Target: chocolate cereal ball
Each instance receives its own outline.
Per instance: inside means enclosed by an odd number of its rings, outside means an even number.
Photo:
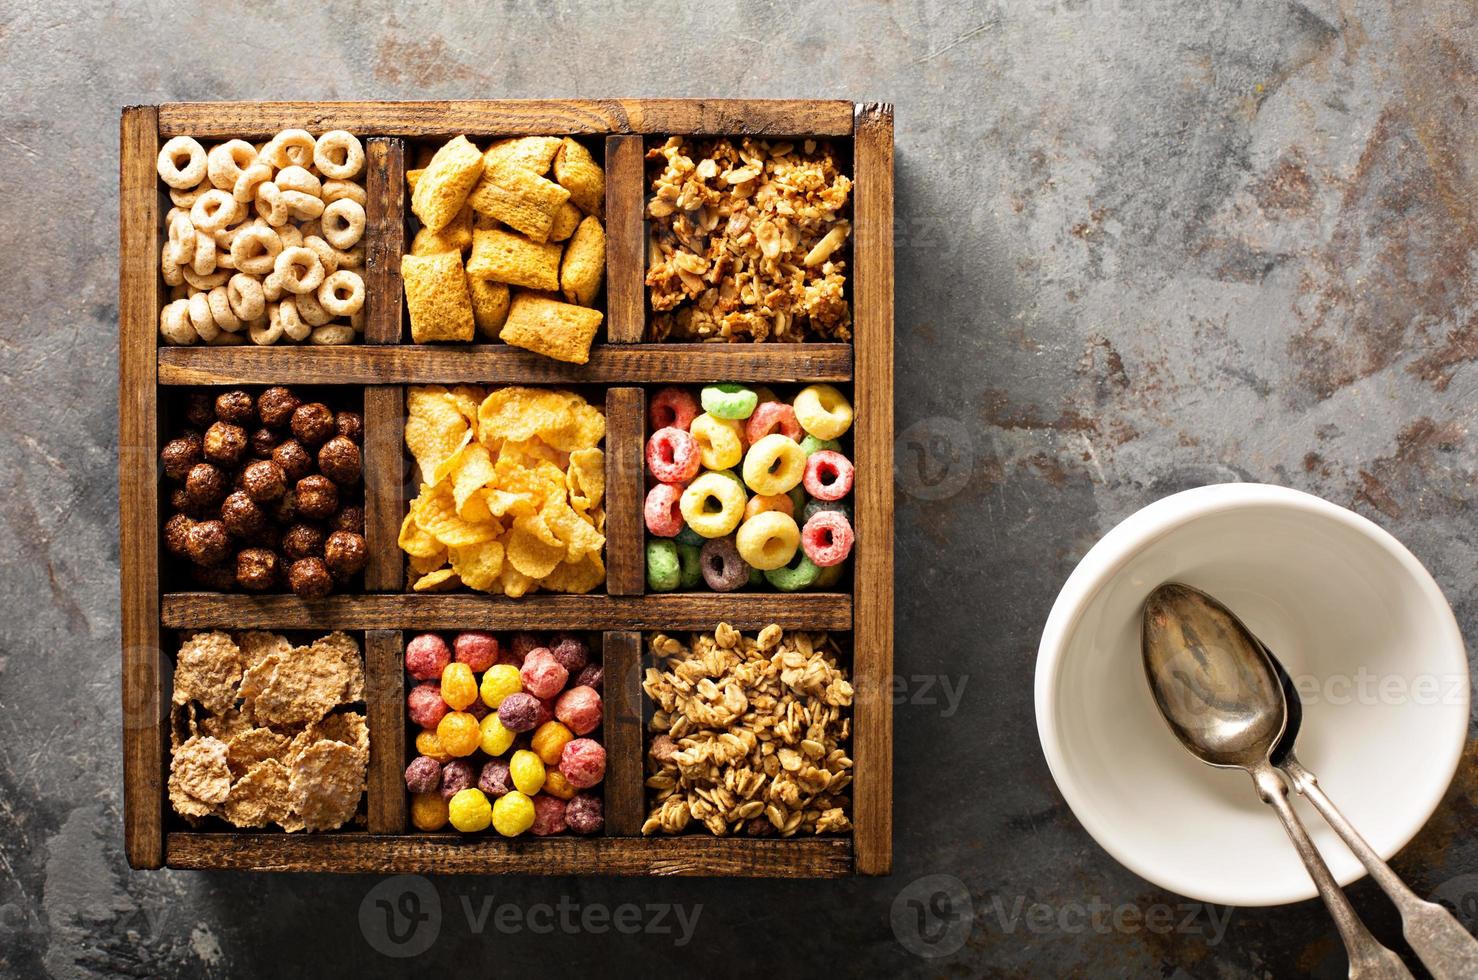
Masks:
[[[192,467],[186,477],[184,488],[187,501],[194,512],[203,512],[213,506],[223,498],[229,490],[228,478],[221,469],[209,463],[201,463]]]
[[[251,432],[249,439],[249,449],[252,456],[258,459],[270,459],[272,452],[282,440],[281,435],[273,430],[265,427],[259,427]]]
[[[194,524],[188,531],[186,537],[186,551],[191,561],[198,565],[205,566],[218,564],[227,557],[231,549],[231,542],[225,526],[220,520],[209,520]]]
[[[294,493],[286,493],[270,505],[270,513],[272,518],[277,524],[285,526],[293,523],[298,520],[297,508]]]
[[[298,406],[292,414],[290,424],[294,437],[307,446],[318,446],[334,435],[336,425],[333,413],[326,405],[317,402]]]
[[[248,538],[258,533],[266,527],[267,515],[256,501],[245,491],[237,490],[226,497],[221,506],[221,521],[230,533],[240,538]]]
[[[177,557],[184,558],[188,557],[188,534],[195,521],[187,515],[182,513],[177,513],[168,519],[163,526],[162,536],[164,546],[169,553]]]
[[[365,539],[359,534],[351,532],[334,531],[328,537],[324,547],[325,561],[332,573],[340,579],[347,578],[361,571],[367,562],[368,554]]]
[[[317,599],[329,595],[333,587],[333,579],[327,567],[322,559],[314,557],[297,560],[289,567],[288,574],[289,585],[293,593],[304,599]]]
[[[196,506],[188,492],[181,486],[171,491],[169,497],[169,505],[172,510],[183,513],[195,518],[200,518],[208,515],[210,507],[202,508]]]
[[[216,396],[214,407],[215,415],[219,420],[241,426],[248,426],[255,418],[255,406],[252,396],[244,390],[231,390]]]
[[[213,399],[207,391],[199,390],[192,390],[186,398],[185,417],[189,424],[199,429],[203,430],[216,420],[214,409]]]
[[[357,442],[362,441],[363,431],[363,422],[362,417],[359,413],[350,411],[343,411],[336,414],[335,421],[335,428],[338,435]]]
[[[182,480],[193,466],[203,461],[202,444],[201,437],[193,432],[171,440],[164,446],[160,457],[165,475],[171,479]]]
[[[338,492],[334,482],[324,475],[312,474],[299,480],[294,491],[294,501],[298,513],[305,517],[317,520],[323,520],[332,516],[338,510]]]
[[[191,566],[191,578],[194,583],[204,589],[223,592],[232,590],[236,584],[236,576],[234,563],[227,561],[219,564],[208,566]]]
[[[364,510],[362,506],[356,505],[349,505],[341,508],[330,521],[331,530],[352,532],[358,534],[364,534]]]
[[[289,388],[279,386],[266,389],[258,398],[257,407],[258,417],[263,425],[276,429],[284,429],[290,424],[291,416],[301,402]]]
[[[287,476],[278,464],[270,460],[257,460],[247,465],[241,472],[241,488],[257,503],[268,503],[281,499],[287,491]]]
[[[247,548],[237,553],[235,571],[235,580],[243,588],[253,591],[264,591],[271,588],[277,583],[280,573],[280,565],[278,557],[273,551],[263,548]]]
[[[330,439],[318,449],[317,460],[320,471],[336,483],[343,486],[353,486],[360,481],[362,469],[361,456],[359,448],[352,439],[341,435]]]
[[[241,427],[227,422],[215,422],[207,430],[203,439],[203,454],[208,461],[224,466],[233,467],[240,463],[245,455],[248,444],[246,431]]]
[[[284,555],[291,561],[312,557],[322,557],[324,553],[325,537],[323,530],[313,524],[297,523],[289,527],[283,536],[281,545]]]
[[[288,481],[295,482],[312,472],[313,458],[297,439],[286,439],[272,451],[272,460],[281,470]]]

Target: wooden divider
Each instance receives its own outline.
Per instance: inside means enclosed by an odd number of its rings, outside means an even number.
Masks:
[[[643,496],[644,393],[641,388],[619,387],[608,389],[606,396],[606,485],[607,590],[610,595],[634,596],[643,594],[645,583]]]
[[[366,227],[364,235],[365,251],[367,310],[364,339],[367,344],[394,344],[400,342],[402,317],[400,262],[404,247],[405,169],[403,141],[396,139],[373,138],[368,141],[366,152]]]
[[[644,178],[643,139],[639,136],[610,136],[606,141],[607,316],[606,323],[608,340],[615,344],[632,344],[641,342],[645,328],[645,289],[644,285],[646,240],[643,210],[645,193]]]
[[[407,805],[403,771],[407,763],[405,695],[403,663],[403,633],[395,630],[368,630],[365,643],[366,699],[370,737],[370,760],[368,776],[368,817],[370,833],[400,833],[407,829]]]
[[[642,728],[641,652],[642,638],[640,632],[606,632],[603,636],[604,663],[603,724],[607,759],[605,805],[607,836],[638,837],[645,814],[644,771],[644,740]]]

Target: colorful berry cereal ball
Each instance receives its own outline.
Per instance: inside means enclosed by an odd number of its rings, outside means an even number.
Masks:
[[[480,694],[482,700],[489,708],[497,708],[507,696],[521,692],[523,688],[519,669],[512,664],[498,663],[488,668],[481,681]]]
[[[655,536],[667,538],[674,537],[682,531],[685,525],[681,510],[682,487],[667,483],[659,483],[648,492],[643,509],[644,521],[648,531]]]
[[[604,826],[603,810],[603,802],[598,794],[586,792],[579,792],[567,803],[565,811],[565,821],[568,828],[575,833],[585,835],[598,833]]]
[[[824,501],[834,501],[842,499],[852,490],[854,479],[854,465],[840,453],[823,449],[806,459],[804,470],[804,488],[811,496]]]
[[[450,709],[442,698],[439,683],[427,682],[416,685],[407,695],[408,714],[412,723],[422,728],[435,729]]]
[[[469,707],[478,697],[478,684],[470,668],[464,663],[450,663],[444,669],[441,676],[440,686],[443,699],[453,710],[462,711]]]
[[[534,731],[529,748],[548,766],[557,766],[559,762],[564,745],[575,737],[573,732],[563,724],[557,721],[550,721],[540,726]]]
[[[760,404],[749,418],[745,427],[745,439],[748,444],[752,445],[766,436],[777,432],[797,442],[801,441],[803,433],[791,406],[777,401],[768,401]]]
[[[405,783],[408,791],[412,793],[427,793],[435,791],[441,786],[442,766],[436,759],[423,755],[413,760],[407,767],[404,774]]]
[[[843,394],[833,386],[825,384],[813,384],[801,390],[794,400],[793,405],[798,422],[806,432],[820,439],[838,439],[848,431],[853,422],[853,408]]]
[[[519,692],[505,697],[498,707],[496,716],[504,727],[514,733],[530,731],[537,727],[540,710],[539,700],[529,693]]]
[[[467,712],[453,711],[446,714],[437,725],[436,730],[438,739],[446,752],[457,758],[468,756],[479,747],[481,739],[481,731],[479,723],[475,717]]]
[[[425,729],[418,733],[415,740],[416,751],[421,755],[426,756],[440,763],[444,763],[452,758],[442,747],[434,729]]]
[[[700,565],[704,579],[709,588],[718,592],[729,592],[740,588],[748,583],[751,569],[744,561],[731,537],[724,537],[707,541],[700,551]]]
[[[682,388],[673,386],[663,388],[654,394],[648,404],[648,411],[650,428],[655,431],[668,426],[687,431],[700,410],[698,402],[690,392]]]
[[[705,411],[718,418],[729,420],[742,420],[750,418],[759,400],[756,391],[735,383],[722,383],[703,387],[700,396],[700,402]]]
[[[549,768],[546,772],[546,780],[542,791],[547,794],[553,795],[567,801],[576,796],[577,790],[557,768]]]
[[[567,829],[564,815],[566,807],[565,800],[544,793],[540,793],[533,798],[535,817],[530,829],[535,836],[546,836],[561,833]]]
[[[540,647],[530,652],[521,668],[520,675],[524,690],[540,699],[552,698],[563,689],[568,680],[568,671],[557,662],[548,648]]]
[[[602,715],[602,703],[600,695],[591,687],[574,687],[561,694],[555,705],[555,717],[577,735],[585,735],[601,725]]]
[[[434,681],[440,678],[443,670],[451,660],[451,653],[443,639],[436,634],[426,633],[415,636],[407,645],[405,653],[406,669],[412,678],[422,681]]]
[[[836,512],[823,511],[815,514],[807,521],[802,531],[802,543],[806,556],[816,565],[823,568],[839,565],[850,555],[854,542],[853,530],[846,516]]]
[[[513,789],[508,761],[501,759],[492,759],[483,766],[478,782],[478,787],[488,796],[495,799],[504,795]]]
[[[437,791],[413,794],[410,807],[412,824],[419,830],[426,832],[439,831],[447,825],[449,814],[448,804]]]
[[[559,770],[573,786],[583,789],[597,785],[603,778],[606,764],[606,754],[604,749],[599,743],[587,738],[577,738],[566,744],[561,755]]]
[[[539,634],[527,631],[521,631],[513,634],[510,643],[510,649],[516,660],[515,665],[520,666],[530,650],[544,646],[543,641]]]
[[[579,674],[576,678],[574,686],[585,686],[590,687],[599,692],[603,690],[603,666],[599,664],[588,664]]]
[[[556,635],[554,644],[549,648],[555,660],[561,664],[571,676],[575,675],[589,663],[589,646],[582,638],[570,633],[562,633]]]
[[[534,725],[535,730],[539,727],[555,719],[554,710],[555,701],[552,697],[548,699],[536,699],[536,711]]]
[[[648,441],[645,454],[648,470],[655,479],[666,484],[684,484],[697,475],[702,464],[699,444],[691,433],[674,427],[666,427],[655,431]]]
[[[514,753],[509,762],[510,776],[516,789],[530,796],[539,791],[545,780],[545,765],[538,755],[529,750],[519,750]]]
[[[512,745],[517,734],[504,726],[496,712],[491,712],[479,722],[480,728],[479,747],[486,755],[495,756],[503,755]]]
[[[475,788],[466,788],[453,795],[448,804],[448,814],[450,822],[456,830],[466,833],[476,833],[484,830],[489,826],[492,816],[492,806],[484,793]]]
[[[529,830],[534,823],[535,811],[531,798],[521,792],[513,790],[496,800],[492,808],[492,824],[498,833],[506,837],[515,837]]]
[[[671,539],[659,538],[645,542],[646,570],[647,586],[654,592],[670,592],[677,588],[681,581],[681,566],[676,544]]]
[[[454,638],[454,656],[456,661],[465,664],[475,673],[481,673],[487,670],[498,661],[499,647],[496,637],[492,634],[484,631],[463,631]]]
[[[442,769],[440,792],[445,799],[450,800],[457,792],[474,786],[476,782],[477,772],[472,763],[464,759],[454,759],[446,764]]]

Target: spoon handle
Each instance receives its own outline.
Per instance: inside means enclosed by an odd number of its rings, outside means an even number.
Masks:
[[[1338,885],[1287,798],[1287,786],[1270,763],[1250,772],[1260,796],[1276,812],[1331,915],[1346,947],[1350,964],[1349,975],[1350,979],[1399,980],[1412,976],[1396,954],[1379,943],[1369,932]]]
[[[1418,897],[1370,846],[1323,791],[1316,778],[1290,753],[1280,764],[1296,790],[1306,798],[1363,864],[1372,877],[1393,901],[1401,915],[1405,937],[1422,962],[1437,980],[1459,980],[1478,976],[1478,943],[1445,907]]]

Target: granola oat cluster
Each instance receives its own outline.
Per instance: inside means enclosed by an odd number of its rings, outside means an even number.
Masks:
[[[647,209],[649,220],[648,284],[652,310],[649,340],[764,341],[799,342],[813,337],[842,341],[851,340],[851,311],[844,293],[846,265],[844,247],[852,228],[842,215],[850,200],[851,180],[841,172],[829,146],[808,139],[801,143],[719,139],[697,142],[675,137],[647,156],[666,163],[654,177]]]
[[[647,761],[650,812],[642,828],[643,835],[682,833],[694,819],[718,837],[741,832],[754,836],[838,833],[850,831],[848,787],[853,763],[842,746],[850,737],[850,719],[842,714],[852,703],[854,690],[838,665],[836,646],[825,633],[785,632],[774,623],[750,638],[722,622],[712,634],[698,634],[689,645],[660,633],[648,638],[649,652],[665,661],[665,669],[647,668],[642,687],[655,704]]]

